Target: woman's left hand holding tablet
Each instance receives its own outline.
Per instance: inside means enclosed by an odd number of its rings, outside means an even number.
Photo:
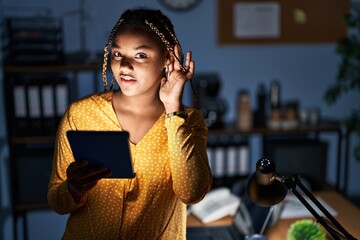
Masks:
[[[87,192],[95,186],[100,179],[111,176],[111,171],[104,166],[89,166],[88,161],[84,160],[82,161],[77,161],[73,162],[68,166],[67,171],[67,183],[68,189],[70,193],[74,199],[76,203],[79,203],[81,199],[85,194]]]

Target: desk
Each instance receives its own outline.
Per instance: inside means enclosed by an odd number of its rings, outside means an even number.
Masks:
[[[326,190],[315,194],[316,196],[320,196],[323,200],[336,210],[338,214],[335,217],[340,224],[352,235],[356,238],[360,238],[360,209],[336,191],[332,190]],[[272,227],[267,229],[265,233],[269,240],[273,240],[286,239],[287,231],[290,226],[296,219],[281,219]],[[232,217],[226,217],[216,221],[206,224],[208,226],[229,225],[232,221]],[[202,222],[192,215],[188,215],[187,226],[203,226],[204,224]]]

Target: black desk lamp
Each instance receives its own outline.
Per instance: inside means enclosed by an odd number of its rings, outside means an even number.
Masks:
[[[282,201],[285,197],[287,193],[287,189],[291,191],[311,213],[316,218],[317,222],[323,226],[335,240],[346,239],[352,240],[356,239],[344,229],[341,225],[324,207],[305,186],[301,182],[298,175],[280,176],[276,174],[275,164],[271,159],[263,158],[256,163],[256,172],[252,174],[248,182],[247,189],[248,194],[254,203],[263,206],[269,206],[274,205]],[[314,209],[296,189],[297,185],[309,198],[323,213],[327,218],[320,216]]]

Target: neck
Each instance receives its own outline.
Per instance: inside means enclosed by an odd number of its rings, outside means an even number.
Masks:
[[[123,94],[122,94],[121,90],[114,92],[113,104],[117,106],[126,111],[136,114],[152,113],[163,112],[165,109],[163,104],[160,99],[158,94],[143,96],[127,96]]]

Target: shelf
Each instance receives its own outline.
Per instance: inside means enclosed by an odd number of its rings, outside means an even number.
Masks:
[[[14,144],[26,144],[43,143],[51,143],[55,142],[55,136],[30,136],[26,137],[12,137],[11,139],[11,143]]]
[[[6,73],[39,73],[39,72],[43,73],[47,73],[68,72],[89,71],[99,71],[101,70],[101,66],[99,64],[95,63],[89,63],[87,64],[66,64],[60,65],[38,66],[4,66],[3,70],[5,74]]]
[[[227,124],[223,129],[209,129],[209,135],[219,136],[220,135],[236,135],[234,134],[243,135],[259,134],[264,135],[279,135],[298,134],[302,134],[312,132],[341,132],[341,127],[339,122],[328,120],[330,121],[323,121],[316,125],[302,125],[296,128],[290,129],[272,129],[264,127],[264,128],[255,127],[248,130],[242,130],[236,129],[233,123]]]
[[[50,208],[51,207],[47,204],[25,204],[27,205],[23,204],[25,205],[16,205],[15,208],[19,213],[24,212],[36,210],[45,210]]]

